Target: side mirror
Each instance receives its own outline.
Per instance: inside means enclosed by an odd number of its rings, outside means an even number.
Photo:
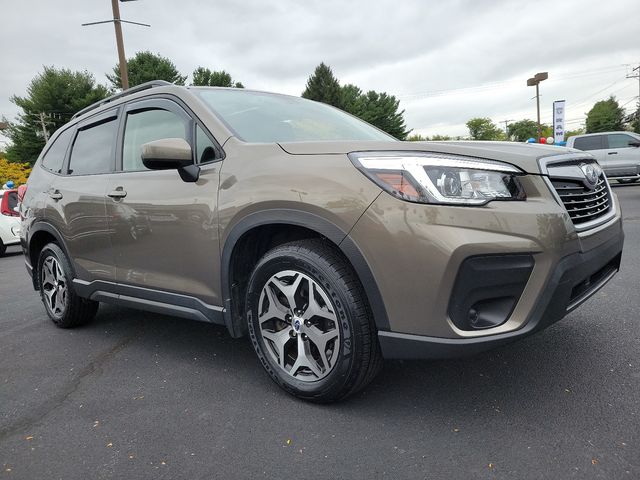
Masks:
[[[194,182],[198,180],[199,176],[200,168],[193,163],[193,153],[191,147],[187,141],[181,138],[166,138],[143,144],[141,155],[142,161],[145,167],[152,170],[156,170],[177,169],[182,179],[186,182]]]
[[[634,142],[629,142],[629,146],[636,147],[640,147],[640,141],[632,141]]]

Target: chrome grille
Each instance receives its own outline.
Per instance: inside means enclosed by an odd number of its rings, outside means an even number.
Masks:
[[[595,220],[609,212],[611,208],[611,200],[608,186],[604,174],[599,177],[597,184],[592,188],[586,186],[584,182],[571,179],[557,179],[551,178],[552,184],[563,203],[574,225],[581,225]]]

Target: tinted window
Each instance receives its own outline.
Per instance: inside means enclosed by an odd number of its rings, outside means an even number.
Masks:
[[[609,148],[622,148],[631,147],[630,143],[634,142],[638,142],[639,140],[632,137],[632,136],[624,134],[612,134],[608,136],[608,143]]]
[[[112,171],[113,165],[113,149],[116,135],[117,123],[115,119],[84,129],[78,131],[77,135],[72,148],[69,164],[69,173],[73,175],[80,175],[106,173]]]
[[[580,137],[575,139],[573,147],[584,151],[601,149],[603,148],[602,135],[597,135],[593,136]]]
[[[193,89],[217,115],[228,124],[238,137],[247,142],[270,142],[330,140],[376,140],[389,141],[394,139],[366,123],[339,110],[324,104],[297,97],[239,90],[240,89]]]
[[[196,128],[196,143],[197,163],[203,163],[215,160],[216,156],[216,147],[207,134],[198,126]]]
[[[146,170],[141,159],[141,153],[142,145],[149,142],[166,138],[180,138],[187,139],[187,129],[188,125],[186,121],[175,113],[165,110],[147,110],[128,114],[126,122],[123,151],[123,171],[130,171]]]
[[[7,195],[8,208],[13,212],[17,206],[18,204],[18,197],[17,192],[13,191],[10,192],[5,193],[5,195]]]
[[[57,173],[61,173],[61,171],[65,157],[66,152],[72,136],[73,128],[69,128],[60,134],[49,148],[45,154],[42,161],[42,166],[49,170]]]

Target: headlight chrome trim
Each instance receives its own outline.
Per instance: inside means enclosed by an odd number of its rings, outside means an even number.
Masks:
[[[526,195],[517,177],[527,174],[522,170],[512,164],[486,159],[437,153],[421,152],[366,152],[353,152],[348,155],[353,164],[366,176],[386,191],[403,200],[416,203],[437,204],[459,206],[482,206],[493,201],[509,201],[526,200]],[[458,198],[442,195],[427,172],[427,167],[431,167],[470,172],[485,172],[489,174],[507,174],[515,184],[517,190],[516,195],[479,198]],[[388,184],[380,180],[375,174],[384,172],[406,172],[408,177],[415,188],[423,193],[418,197],[411,197],[394,189]]]

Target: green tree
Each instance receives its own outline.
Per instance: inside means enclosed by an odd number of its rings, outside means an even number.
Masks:
[[[428,136],[423,136],[419,134],[412,134],[405,139],[408,141],[448,141],[453,140],[453,137],[446,135],[436,134],[430,137]]]
[[[581,128],[577,129],[565,131],[565,140],[569,138],[571,136],[580,135],[585,133],[585,129],[584,128]]]
[[[538,139],[538,129],[537,122],[528,119],[524,119],[508,125],[507,129],[508,139],[518,142],[525,142],[530,138]],[[553,127],[542,123],[541,128],[541,136],[547,138],[545,137],[553,136]]]
[[[167,58],[149,51],[138,52],[131,58],[127,59],[129,86],[132,87],[153,80],[164,80],[179,85],[184,85],[185,81],[187,77],[181,75],[172,61]],[[114,88],[121,89],[122,87],[119,65],[113,66],[113,74],[106,74],[107,79],[109,80]]]
[[[350,113],[354,114],[359,108],[358,103],[363,93],[361,89],[355,85],[351,84],[348,84],[341,87],[340,94],[340,108]]]
[[[526,142],[530,138],[537,138],[538,135],[537,130],[537,122],[527,119],[526,119],[515,122],[508,125],[507,130],[509,139],[519,142]]]
[[[350,113],[375,126],[398,139],[404,140],[410,132],[406,127],[403,116],[405,110],[399,111],[399,101],[393,96],[386,93],[379,93],[375,91],[370,91],[365,94],[361,94],[357,99]]]
[[[363,93],[360,88],[352,84],[341,86],[338,80],[334,75],[330,67],[321,62],[309,78],[304,91],[302,97],[332,105],[360,118],[399,139],[404,140],[409,133],[404,122],[404,110],[399,111],[399,101],[394,96],[374,91]]]
[[[470,136],[472,140],[503,140],[505,136],[503,131],[492,122],[490,118],[472,118],[466,123]]]
[[[225,87],[244,88],[244,85],[240,82],[234,81],[229,73],[223,70],[219,71],[211,71],[209,68],[199,67],[194,70],[192,77],[192,81],[191,85],[196,86],[208,86]]]
[[[306,87],[301,97],[321,102],[340,108],[342,108],[342,91],[339,83],[337,79],[333,74],[332,69],[323,63],[316,67],[314,72],[309,78],[307,82]]]
[[[624,129],[624,123],[625,113],[613,96],[608,99],[597,102],[587,114],[586,123],[586,133],[591,133],[611,131],[618,131]]]
[[[6,155],[9,161],[34,163],[45,144],[45,134],[42,127],[50,135],[70,120],[72,115],[83,108],[106,97],[109,92],[103,85],[96,85],[94,77],[88,72],[76,72],[66,69],[57,69],[53,67],[44,67],[43,72],[35,76],[28,85],[26,97],[13,96],[10,100],[22,110],[16,122],[10,123],[6,135],[11,139],[11,144],[7,149]]]
[[[631,121],[630,126],[633,132],[638,133],[640,133],[640,101],[639,101],[637,109],[635,113],[635,118]]]

